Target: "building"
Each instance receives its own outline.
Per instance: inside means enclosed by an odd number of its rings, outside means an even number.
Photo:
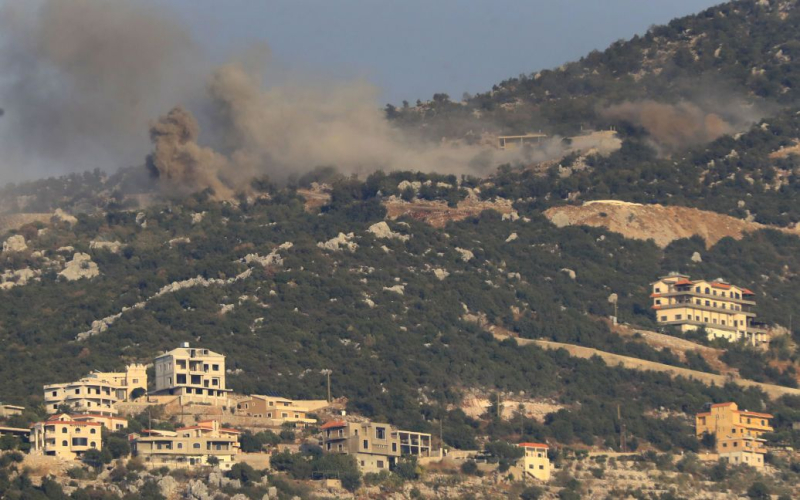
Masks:
[[[180,347],[159,356],[154,360],[155,376],[155,389],[152,394],[161,395],[171,395],[180,396],[182,403],[204,403],[216,406],[227,406],[230,390],[226,389],[225,378],[225,356],[203,348],[191,348],[188,343],[183,343]]]
[[[47,412],[53,414],[58,413],[61,406],[69,406],[74,413],[95,413],[114,416],[117,412],[114,406],[117,402],[131,400],[135,393],[146,393],[147,387],[147,377],[145,364],[133,364],[126,367],[126,372],[94,372],[76,382],[48,385],[44,386],[44,401]]]
[[[68,459],[78,459],[87,451],[91,449],[102,450],[101,424],[87,421],[80,422],[73,419],[69,414],[58,414],[50,417],[45,421],[35,423],[30,430],[30,441],[32,450],[38,451],[50,456],[55,456]]]
[[[528,144],[539,143],[542,139],[547,137],[547,134],[537,133],[532,134],[501,136],[497,137],[498,148],[506,150],[506,149],[511,150],[516,149]]]
[[[706,434],[714,435],[715,441],[715,450],[721,458],[735,464],[745,464],[757,467],[764,467],[765,441],[762,437],[764,433],[774,431],[769,422],[773,417],[769,414],[747,411],[740,411],[736,403],[729,402],[710,405],[707,412],[703,412],[696,415],[696,434],[699,439]]]
[[[218,421],[214,420],[200,421],[197,425],[181,428],[174,431],[152,430],[145,430],[141,434],[132,434],[130,437],[133,455],[141,457],[147,467],[156,468],[165,466],[171,468],[188,468],[209,465],[216,459],[219,467],[225,470],[230,469],[240,448],[238,439],[240,434],[238,430],[221,427]]]
[[[551,472],[550,461],[548,455],[549,446],[541,443],[521,443],[517,445],[524,449],[524,454],[518,463],[523,469],[525,475],[533,477],[544,482],[549,481]]]
[[[701,280],[690,280],[688,275],[671,274],[652,283],[653,309],[659,324],[677,326],[684,332],[704,327],[708,333],[709,339],[722,338],[732,341],[743,340],[753,345],[769,342],[768,331],[754,324],[755,312],[754,293],[748,289],[732,285],[719,279],[713,281]]]
[[[83,414],[81,415],[75,415],[72,417],[74,421],[81,422],[89,422],[98,423],[110,431],[114,432],[127,429],[128,425],[128,421],[126,418],[120,417],[97,414]]]
[[[22,414],[24,410],[24,406],[19,406],[3,404],[0,404],[0,418],[8,418],[14,416],[18,416]]]
[[[394,467],[398,458],[405,455],[413,455],[419,457],[431,457],[431,434],[400,430],[388,424],[365,422],[361,423],[338,421],[332,421],[321,426],[323,446],[324,451],[334,453],[342,453],[354,455],[362,472],[367,473],[388,470]]]
[[[311,413],[330,405],[326,400],[292,400],[276,396],[252,395],[238,402],[236,411],[238,415],[275,420],[277,426],[286,423],[292,423],[298,426],[305,427],[316,424],[317,420],[308,416]]]

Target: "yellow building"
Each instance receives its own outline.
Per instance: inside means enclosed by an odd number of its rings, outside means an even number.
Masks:
[[[130,400],[133,392],[137,389],[146,393],[147,385],[146,365],[138,364],[133,364],[126,367],[126,372],[94,372],[79,380],[71,383],[53,384],[44,386],[44,401],[47,412],[53,414],[58,412],[60,406],[67,405],[76,413],[97,413],[105,415],[115,415],[117,411],[114,406],[117,402]]]
[[[80,415],[73,415],[72,420],[79,422],[89,422],[98,423],[110,431],[114,432],[127,429],[128,425],[128,421],[126,418],[120,417],[97,414],[84,414]]]
[[[678,326],[684,332],[704,327],[708,333],[709,339],[722,338],[732,341],[743,340],[753,345],[769,342],[768,331],[754,325],[755,309],[754,293],[748,289],[732,285],[719,279],[714,281],[702,280],[690,280],[687,275],[671,274],[660,279],[652,284],[653,309],[659,324]]]
[[[227,406],[230,390],[226,389],[225,374],[225,356],[203,348],[190,348],[188,343],[183,343],[180,347],[159,356],[154,360],[155,376],[155,395],[168,395],[181,396],[181,403],[205,403],[217,406]]]
[[[740,411],[736,403],[730,402],[711,405],[708,412],[696,414],[696,434],[699,439],[706,434],[715,436],[715,451],[724,459],[734,464],[746,464],[755,467],[763,467],[764,463],[763,457],[766,452],[765,441],[761,436],[765,433],[774,431],[769,422],[774,417],[769,414],[747,411]]]
[[[419,457],[431,457],[431,434],[400,430],[388,424],[365,422],[332,421],[325,424],[321,427],[322,434],[323,450],[327,452],[354,455],[362,473],[379,472],[383,470],[389,470],[393,468],[398,458],[405,455],[413,455]]]
[[[181,428],[175,431],[153,430],[144,430],[141,434],[132,434],[130,438],[132,451],[135,456],[141,457],[147,467],[156,468],[165,466],[171,468],[187,468],[211,465],[214,460],[210,457],[215,457],[220,468],[224,470],[230,469],[240,449],[238,438],[240,434],[238,430],[221,427],[218,421],[214,420],[200,421],[197,425]]]
[[[85,452],[91,449],[102,450],[101,424],[93,422],[84,422],[75,421],[70,415],[64,414],[50,416],[45,422],[38,422],[33,425],[30,434],[31,448],[47,455],[70,459],[80,458]]]
[[[237,404],[236,414],[245,416],[275,420],[275,424],[292,423],[302,427],[315,424],[317,420],[313,418],[309,418],[308,414],[330,405],[326,400],[292,400],[274,396],[252,395],[247,398],[240,400]]]
[[[540,443],[521,443],[517,445],[523,448],[525,453],[518,463],[522,466],[525,474],[541,481],[549,481],[551,472],[551,468],[548,453],[548,445]]]
[[[531,134],[502,136],[497,137],[498,145],[499,149],[510,150],[516,149],[528,144],[539,143],[542,139],[548,136],[546,134],[536,133]]]

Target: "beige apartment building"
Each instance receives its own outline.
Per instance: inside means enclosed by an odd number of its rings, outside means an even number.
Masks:
[[[769,342],[768,330],[752,324],[756,316],[755,309],[754,293],[748,289],[733,285],[719,279],[711,281],[705,280],[690,280],[689,275],[671,274],[652,283],[653,309],[659,324],[678,326],[684,332],[704,327],[708,333],[710,339],[723,338],[732,341],[743,340],[753,345]]]
[[[738,409],[738,405],[734,402],[728,402],[710,405],[709,411],[698,413],[696,417],[696,434],[699,440],[705,434],[712,434],[715,438],[715,450],[721,458],[733,464],[743,464],[759,468],[764,466],[764,457],[766,450],[765,441],[762,437],[763,434],[774,430],[769,422],[774,417],[769,414]]]
[[[324,451],[332,453],[342,453],[354,455],[360,468],[363,473],[379,472],[393,468],[398,458],[405,455],[413,455],[419,457],[431,457],[431,434],[400,430],[388,424],[368,422],[356,422],[332,421],[321,426],[323,446]]]
[[[182,403],[204,403],[216,406],[227,406],[230,390],[226,389],[225,376],[225,356],[203,348],[191,348],[188,343],[183,343],[180,347],[159,356],[154,360],[155,376],[155,389],[151,394],[180,396]]]
[[[102,450],[101,430],[102,426],[98,423],[85,421],[81,422],[75,420],[70,415],[64,414],[50,416],[45,422],[38,422],[33,425],[30,432],[30,441],[32,450],[38,451],[50,456],[54,456],[69,459],[78,459],[87,451],[91,449]]]
[[[175,431],[153,430],[145,430],[141,434],[131,434],[132,453],[136,456],[141,457],[147,467],[152,468],[157,468],[165,466],[171,468],[188,468],[206,466],[215,461],[210,457],[215,457],[221,469],[227,470],[232,467],[235,457],[239,452],[239,430],[222,428],[217,420],[200,421],[194,426],[180,428]]]
[[[47,412],[53,414],[58,412],[60,406],[65,405],[71,407],[74,413],[95,413],[105,415],[115,415],[117,411],[114,406],[117,402],[130,400],[133,392],[138,389],[145,393],[147,389],[147,377],[145,364],[132,364],[127,366],[125,372],[94,372],[79,380],[71,383],[53,384],[44,386],[44,402]]]
[[[519,460],[518,464],[522,466],[525,475],[530,476],[544,482],[549,481],[551,472],[551,467],[548,455],[548,445],[540,443],[521,443],[517,445],[525,450],[523,457]]]
[[[11,405],[5,404],[0,404],[0,418],[9,418],[9,417],[22,415],[25,408],[22,406]]]
[[[237,403],[236,414],[245,416],[275,420],[276,426],[285,423],[291,423],[301,427],[317,424],[317,420],[308,416],[311,413],[330,405],[326,400],[292,400],[275,396],[253,395],[241,400]]]

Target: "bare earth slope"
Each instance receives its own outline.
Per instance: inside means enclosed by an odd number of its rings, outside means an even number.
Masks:
[[[780,228],[747,221],[713,212],[678,206],[647,205],[611,200],[588,202],[579,206],[568,205],[550,208],[545,212],[545,216],[558,227],[581,225],[606,228],[611,231],[619,233],[628,238],[642,240],[653,239],[657,245],[663,248],[676,239],[686,238],[696,235],[705,239],[707,247],[711,247],[725,236],[740,240],[745,233],[770,228],[793,234],[800,234],[797,229]]]

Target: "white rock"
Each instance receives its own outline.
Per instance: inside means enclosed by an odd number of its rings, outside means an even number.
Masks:
[[[400,284],[390,287],[383,287],[383,290],[399,294],[400,295],[404,295],[404,285]]]
[[[317,245],[320,248],[333,251],[342,251],[346,249],[353,253],[359,246],[352,240],[355,234],[351,233],[345,234],[340,232],[337,237],[335,237],[325,242],[318,242]]]
[[[55,210],[53,217],[58,221],[67,223],[71,225],[77,223],[77,218],[73,216],[68,214],[59,208]]]
[[[33,270],[29,268],[25,268],[13,271],[9,270],[5,271],[0,277],[3,280],[0,284],[0,289],[6,290],[14,287],[15,286],[23,286],[34,280],[38,281],[41,274],[41,270]]]
[[[461,255],[461,259],[466,262],[474,258],[474,256],[473,252],[469,250],[456,247],[455,250]]]
[[[293,243],[289,242],[285,242],[274,249],[266,256],[261,256],[258,254],[249,254],[244,257],[242,261],[249,264],[254,262],[257,263],[263,267],[278,266],[282,266],[284,261],[279,253],[280,251],[289,249],[293,247]]]
[[[694,252],[691,257],[691,261],[694,262],[698,263],[702,262],[702,257],[700,253],[698,252]]]
[[[402,241],[406,241],[411,237],[407,235],[403,235],[399,233],[393,232],[389,226],[385,221],[381,221],[369,227],[367,231],[373,234],[376,238],[389,239],[398,239]]]
[[[576,273],[574,270],[566,268],[562,268],[560,271],[565,273],[566,274],[571,278],[569,279],[575,280],[576,278]]]
[[[74,248],[73,246],[65,246],[57,249],[56,252],[61,253],[73,253],[75,249]]]
[[[139,225],[140,227],[145,228],[147,227],[146,215],[145,212],[140,212],[136,214],[135,223]]]
[[[511,242],[518,239],[518,237],[517,233],[511,233],[505,241],[507,243]]]
[[[118,241],[90,241],[90,249],[97,250],[107,250],[113,253],[119,253],[122,247],[122,243]]]
[[[443,280],[449,276],[449,272],[444,269],[438,268],[434,268],[433,271],[434,276],[441,281],[442,280]]]
[[[85,278],[90,279],[99,275],[100,273],[97,264],[93,262],[88,254],[78,252],[73,255],[73,259],[67,263],[64,269],[58,274],[70,281],[78,280]]]
[[[422,187],[422,183],[418,181],[406,181],[404,180],[399,183],[397,187],[399,191],[403,191],[410,187],[416,191],[417,191]]]
[[[192,224],[197,224],[201,222],[204,218],[206,214],[205,210],[204,212],[196,213],[192,214],[191,218]]]
[[[517,211],[510,211],[512,212],[502,214],[501,220],[506,221],[515,221],[520,219],[519,215]]]
[[[8,238],[3,244],[2,249],[3,253],[22,252],[28,249],[24,236],[20,235],[13,235]]]
[[[169,240],[168,243],[169,247],[172,248],[176,245],[181,244],[187,244],[191,242],[190,238],[186,237],[180,237]]]
[[[231,311],[235,308],[235,304],[223,304],[225,305],[221,305],[221,308],[219,312],[222,315],[224,315]]]
[[[370,308],[374,308],[376,304],[369,297],[365,297],[363,300],[364,303]]]

